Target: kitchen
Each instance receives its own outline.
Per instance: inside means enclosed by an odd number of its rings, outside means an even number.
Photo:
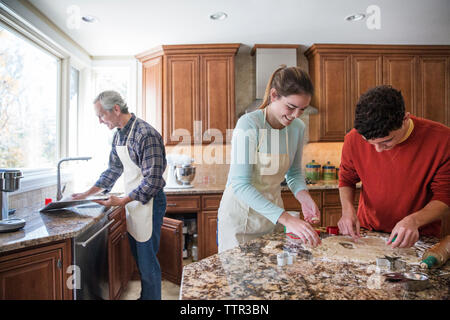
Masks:
[[[158,255],[163,277],[163,299],[402,299],[448,299],[448,264],[427,274],[430,288],[420,291],[390,291],[384,295],[373,289],[362,288],[351,294],[332,284],[346,279],[352,289],[372,277],[373,272],[362,272],[360,268],[379,267],[374,259],[370,264],[347,263],[348,273],[339,273],[340,262],[316,262],[323,274],[320,281],[303,272],[312,266],[302,246],[285,240],[284,234],[265,237],[217,255],[217,213],[227,180],[230,164],[232,130],[241,116],[252,111],[261,103],[268,77],[280,64],[295,65],[310,72],[316,91],[311,104],[300,118],[306,125],[301,166],[310,182],[308,190],[321,213],[320,225],[315,226],[325,236],[328,227],[337,225],[342,213],[337,177],[345,134],[352,129],[356,103],[361,94],[376,85],[390,84],[403,92],[407,112],[450,126],[450,44],[448,15],[450,8],[446,1],[433,1],[426,5],[417,0],[406,5],[401,1],[351,1],[316,3],[305,1],[285,1],[286,9],[279,14],[279,5],[266,1],[198,1],[195,5],[173,0],[149,4],[139,0],[123,2],[79,1],[22,0],[16,1],[2,0],[0,10],[2,40],[22,54],[24,69],[34,64],[45,66],[31,71],[21,93],[6,91],[5,95],[25,97],[31,83],[46,83],[29,95],[30,101],[18,99],[17,105],[34,104],[39,107],[15,112],[45,125],[16,124],[29,131],[27,140],[16,140],[25,147],[4,146],[10,153],[2,153],[2,168],[24,168],[16,179],[21,184],[2,192],[2,200],[7,199],[7,211],[20,230],[0,234],[0,255],[1,299],[137,299],[140,288],[139,276],[128,243],[124,208],[97,206],[93,202],[52,212],[39,212],[43,207],[57,203],[61,198],[88,188],[107,167],[112,134],[98,123],[92,108],[92,100],[101,90],[116,89],[124,96],[131,111],[152,125],[163,136],[168,165],[165,173],[167,205]],[[282,196],[285,210],[301,211],[301,207],[287,186],[282,186]],[[277,269],[277,254],[299,252],[293,264]],[[420,256],[438,240],[423,238],[416,249]],[[308,290],[297,281],[288,282],[290,278],[300,279],[315,288],[328,278],[329,288]],[[449,217],[442,221],[441,239],[450,233]],[[118,195],[125,193],[119,180],[109,194]],[[35,292],[17,283],[40,283]],[[357,186],[354,205],[358,206],[361,185]],[[261,273],[261,282],[244,277]],[[94,264],[96,268],[83,277],[85,268]],[[34,52],[37,46],[46,51],[46,57]],[[86,286],[84,281],[96,282],[94,287]],[[77,157],[90,157],[83,160],[68,160]],[[6,98],[2,103],[16,105]]]

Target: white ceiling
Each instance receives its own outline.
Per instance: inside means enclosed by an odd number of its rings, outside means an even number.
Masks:
[[[308,46],[314,43],[427,44],[450,44],[450,0],[266,0],[77,0],[28,0],[39,10],[92,56],[108,56],[135,55],[161,44],[218,43],[241,43],[251,48],[256,43],[276,43],[299,44]],[[369,30],[365,20],[351,23],[344,20],[345,16],[359,12],[365,12],[369,5],[377,5],[381,11],[381,30]],[[69,15],[68,8],[75,4],[80,10],[81,15],[92,15],[99,18],[99,22],[94,24],[81,23],[78,28],[68,28]],[[218,11],[222,11],[228,13],[228,19],[221,21],[211,21],[208,16]]]

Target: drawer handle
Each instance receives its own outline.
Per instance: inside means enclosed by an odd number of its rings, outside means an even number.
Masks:
[[[175,207],[178,205],[175,203],[169,203],[168,202],[167,207]]]

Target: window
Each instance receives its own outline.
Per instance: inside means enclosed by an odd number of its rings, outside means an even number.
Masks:
[[[31,169],[51,167],[56,165],[58,149],[57,125],[60,59],[45,51],[31,42],[10,31],[0,24],[0,130],[1,134],[0,145],[0,167],[11,167]]]
[[[69,117],[69,128],[68,132],[69,136],[69,156],[78,156],[78,124],[79,102],[79,85],[80,71],[71,66],[70,70],[69,109],[68,115]]]

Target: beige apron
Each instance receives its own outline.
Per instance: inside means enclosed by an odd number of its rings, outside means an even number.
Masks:
[[[153,198],[144,205],[139,201],[135,200],[130,202],[125,205],[126,213],[127,230],[136,241],[140,242],[144,242],[150,239],[152,232],[153,204]],[[129,138],[136,122],[136,119],[132,126],[124,146],[116,146],[117,153],[123,165],[124,183],[125,192],[128,194],[139,186],[143,179],[143,176],[140,168],[130,158],[127,146]]]
[[[218,212],[218,236],[219,252],[223,252],[249,240],[255,239],[265,234],[273,232],[276,226],[268,219],[251,208],[245,203],[239,200],[235,195],[231,183],[225,189]],[[260,147],[265,135],[264,129],[258,142],[256,162],[253,166],[252,177],[252,185],[268,200],[274,203],[280,207],[284,208],[283,202],[281,196],[281,187],[280,183],[284,180],[285,175],[290,166],[287,127],[286,128],[286,154],[273,154],[260,152]],[[264,109],[264,127],[266,124],[266,109]],[[271,167],[271,163],[275,165],[275,170]]]

